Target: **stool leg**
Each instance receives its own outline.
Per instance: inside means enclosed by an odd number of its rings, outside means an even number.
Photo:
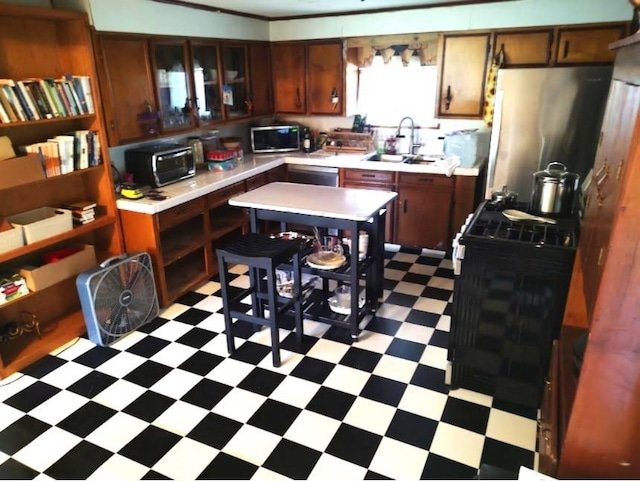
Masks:
[[[251,297],[252,310],[254,316],[264,318],[264,306],[261,300],[257,296],[257,292],[263,292],[261,287],[260,273],[258,267],[249,267],[249,272],[250,282],[252,290]]]
[[[294,290],[295,306],[295,318],[296,340],[298,344],[302,343],[303,335],[303,320],[302,313],[303,291],[300,264],[300,259],[299,252],[296,252],[293,257]]]
[[[224,256],[219,256],[220,269],[219,270],[219,275],[221,287],[223,306],[223,311],[227,344],[229,354],[233,354],[235,350],[234,338],[232,330],[232,321],[230,313],[230,309],[228,292],[227,273],[227,262],[225,261]]]
[[[267,275],[269,306],[269,322],[271,337],[273,363],[274,367],[279,367],[281,363],[279,344],[279,325],[278,320],[279,316],[278,312],[279,308],[277,301],[277,294],[275,276],[275,268],[273,265],[268,271]]]

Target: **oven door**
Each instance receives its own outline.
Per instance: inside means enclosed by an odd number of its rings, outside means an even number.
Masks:
[[[339,169],[336,167],[312,166],[308,165],[290,165],[288,167],[288,177],[290,182],[296,183],[318,185],[338,187],[339,183]]]
[[[154,154],[152,164],[155,187],[160,187],[169,184],[191,177],[195,176],[195,166],[192,148],[190,147],[183,149],[178,149],[166,152]]]

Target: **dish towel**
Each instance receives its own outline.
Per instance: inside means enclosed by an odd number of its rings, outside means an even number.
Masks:
[[[448,155],[436,161],[436,165],[444,169],[445,173],[447,177],[451,177],[457,167],[461,165],[461,161],[459,157],[455,155]]]

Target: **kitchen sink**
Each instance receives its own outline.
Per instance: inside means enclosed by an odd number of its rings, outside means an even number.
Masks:
[[[433,157],[425,157],[421,155],[397,154],[383,154],[373,153],[362,159],[364,161],[386,162],[395,163],[420,164],[427,164],[432,163],[438,160],[437,158]]]

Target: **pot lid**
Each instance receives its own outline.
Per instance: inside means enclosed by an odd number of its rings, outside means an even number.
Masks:
[[[545,170],[539,171],[533,174],[535,179],[545,182],[554,182],[552,183],[560,182],[568,180],[574,180],[579,177],[577,173],[568,172],[565,165],[561,163],[557,162],[553,162],[548,164],[547,168]]]

